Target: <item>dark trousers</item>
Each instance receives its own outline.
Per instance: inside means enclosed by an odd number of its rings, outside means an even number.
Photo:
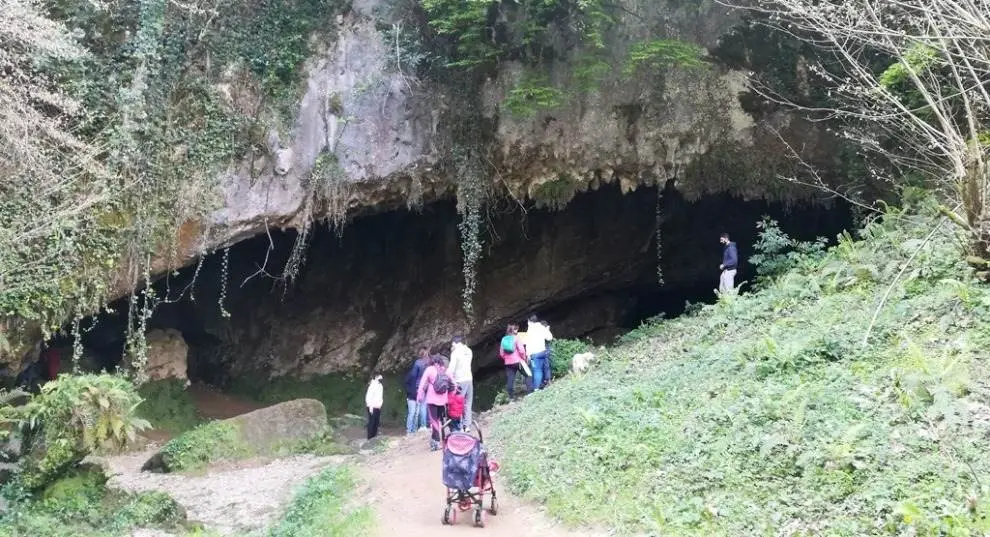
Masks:
[[[438,405],[428,404],[428,418],[431,431],[431,441],[438,443],[442,441],[442,425],[446,415],[446,407],[442,405]]]
[[[377,436],[379,431],[381,411],[379,407],[368,412],[367,435],[367,439],[371,439]]]
[[[505,366],[506,380],[507,393],[510,399],[514,396],[514,387],[516,375],[519,369],[519,364],[514,364]]]
[[[552,370],[552,353],[548,351],[545,359],[543,365],[544,369],[543,374],[543,387],[547,386],[551,380]]]

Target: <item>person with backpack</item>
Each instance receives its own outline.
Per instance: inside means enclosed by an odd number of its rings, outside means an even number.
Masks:
[[[417,394],[417,402],[426,405],[431,433],[430,447],[431,451],[439,451],[442,440],[442,428],[449,392],[453,390],[454,385],[444,366],[444,358],[439,355],[433,355],[430,360],[430,364],[426,369],[419,383]]]
[[[420,405],[417,401],[419,383],[425,371],[429,364],[429,353],[427,347],[421,347],[418,352],[418,356],[404,379],[404,387],[406,392],[407,406],[407,418],[406,422],[407,434],[411,435],[421,428],[425,428],[427,422],[426,417],[426,409],[425,405]]]
[[[366,406],[368,410],[367,439],[370,440],[378,435],[384,392],[383,394],[382,375],[375,375],[369,384],[366,394]]]
[[[511,324],[507,326],[506,335],[502,338],[499,349],[499,353],[500,357],[503,361],[506,373],[507,389],[507,393],[510,399],[514,396],[514,387],[516,374],[519,370],[522,364],[527,358],[526,351],[522,341],[518,336],[518,325]]]
[[[449,369],[451,377],[456,384],[464,399],[464,412],[463,417],[460,421],[464,431],[469,432],[471,426],[473,401],[473,377],[472,368],[473,352],[464,342],[460,335],[452,339],[450,364]]]
[[[526,349],[532,369],[533,377],[533,390],[540,390],[549,382],[550,372],[547,342],[553,339],[549,327],[540,321],[534,313],[529,317],[527,330]]]

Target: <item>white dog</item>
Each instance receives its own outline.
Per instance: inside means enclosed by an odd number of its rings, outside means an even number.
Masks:
[[[585,371],[595,359],[595,355],[589,351],[585,353],[580,353],[573,356],[571,367],[573,373],[581,373]]]

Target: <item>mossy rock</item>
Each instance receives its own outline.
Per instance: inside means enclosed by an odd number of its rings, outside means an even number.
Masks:
[[[323,403],[313,399],[299,399],[264,408],[226,420],[238,427],[241,440],[258,453],[268,453],[287,442],[302,441],[307,440],[323,433],[328,427],[327,413]]]
[[[258,455],[272,455],[283,451],[286,445],[302,443],[323,435],[328,429],[327,413],[323,404],[313,399],[300,399],[271,406],[225,420],[210,422],[199,426],[171,440],[142,467],[146,471],[174,472],[196,470],[222,460],[236,460]]]

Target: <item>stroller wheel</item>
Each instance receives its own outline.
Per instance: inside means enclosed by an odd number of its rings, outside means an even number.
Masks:
[[[480,528],[484,528],[486,520],[484,509],[479,508],[475,510],[474,517],[474,522],[475,526]]]
[[[456,511],[454,510],[452,505],[448,504],[445,508],[443,513],[442,520],[442,525],[453,525],[456,521]]]
[[[493,516],[497,515],[498,511],[498,502],[496,496],[492,495],[488,512]]]

